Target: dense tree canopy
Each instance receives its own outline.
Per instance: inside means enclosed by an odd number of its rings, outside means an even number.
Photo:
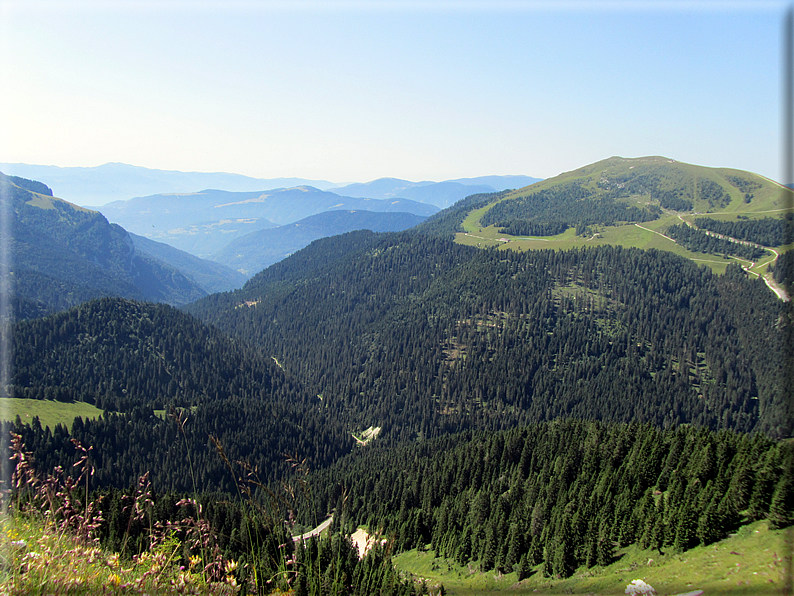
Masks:
[[[697,252],[732,255],[751,261],[756,261],[764,256],[766,252],[763,248],[744,242],[740,242],[710,234],[703,230],[692,227],[685,224],[677,224],[667,228],[666,233],[677,242],[689,250]]]
[[[568,577],[577,567],[609,564],[616,548],[637,542],[644,548],[680,550],[722,539],[746,519],[769,518],[773,528],[792,523],[790,475],[794,468],[794,443],[777,444],[759,435],[752,436],[725,431],[713,432],[686,426],[664,431],[649,425],[567,421],[557,421],[494,433],[481,432],[465,433],[395,449],[368,447],[309,478],[314,490],[314,507],[303,510],[308,517],[336,508],[352,527],[362,523],[391,537],[399,550],[431,546],[439,556],[452,558],[462,565],[475,561],[481,570],[518,571],[520,576],[543,561],[546,575]],[[346,497],[343,512],[337,507],[342,494]]]
[[[711,231],[721,235],[766,246],[775,247],[790,242],[792,221],[791,214],[784,218],[740,219],[733,221],[722,221],[711,218],[697,218],[693,221],[698,228]]]

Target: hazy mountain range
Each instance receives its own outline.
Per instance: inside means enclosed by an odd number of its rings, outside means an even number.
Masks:
[[[540,180],[526,176],[488,176],[451,180],[443,182],[413,182],[391,178],[384,178],[369,183],[344,185],[327,181],[293,177],[259,178],[229,173],[184,172],[146,168],[120,163],[110,163],[93,167],[63,167],[14,163],[0,163],[0,170],[9,175],[40,181],[53,189],[56,196],[83,206],[100,206],[112,201],[165,193],[192,193],[205,189],[219,189],[236,192],[261,191],[302,186],[310,186],[322,190],[333,190],[342,196],[374,198],[390,198],[399,196],[429,203],[442,208],[465,196],[479,192],[489,192],[522,187]],[[479,188],[466,190],[467,185]]]
[[[174,304],[184,304],[212,292],[231,289],[243,283],[240,274],[222,265],[202,260],[169,247],[145,239],[135,242],[128,232],[119,225],[109,223],[102,214],[53,197],[50,189],[40,182],[0,175],[0,198],[8,218],[7,225],[11,232],[8,253],[3,255],[9,262],[14,293],[13,311],[18,318],[35,317],[70,307],[93,298],[113,296]]]
[[[395,232],[410,228],[424,221],[427,217],[410,213],[382,213],[362,210],[356,211],[332,210],[310,216],[299,221],[274,228],[253,232],[233,240],[208,258],[224,264],[241,272],[248,277],[281,260],[315,240],[356,230],[370,230],[374,232]]]
[[[308,186],[260,192],[236,192],[209,190],[186,194],[162,194],[109,203],[99,208],[108,219],[134,233],[165,243],[203,258],[209,258],[230,242],[252,232],[295,222],[315,214],[334,210],[409,213],[421,216],[428,216],[438,211],[438,207],[406,199],[379,199],[344,197]]]
[[[470,195],[523,187],[538,180],[527,176],[489,176],[435,182],[429,181],[414,182],[395,178],[386,178],[338,187],[329,181],[297,178],[260,179],[234,174],[167,171],[114,163],[96,167],[78,168],[6,163],[0,165],[6,173],[26,179],[39,181],[56,196],[74,204],[95,205],[108,219],[138,237],[136,247],[144,253],[144,239],[166,244],[201,258],[216,259],[226,265],[232,263],[248,276],[304,246],[313,239],[362,228],[396,232]],[[294,223],[327,211],[340,211],[337,215],[281,229],[273,235],[244,238],[253,233]],[[225,274],[217,282],[208,282],[212,292],[226,287],[230,280]],[[363,212],[394,213],[399,215],[374,217]],[[168,251],[156,249],[161,259]],[[186,260],[178,256],[177,261],[184,267]]]
[[[365,197],[385,199],[398,197],[411,199],[445,208],[466,197],[475,194],[522,188],[541,180],[527,176],[484,176],[476,178],[465,178],[440,182],[414,182],[393,178],[382,178],[366,183],[357,183],[331,189],[333,193],[353,197]]]
[[[109,163],[94,167],[63,167],[14,163],[0,163],[0,170],[7,174],[40,181],[52,188],[56,196],[83,206],[97,206],[116,200],[162,193],[191,193],[201,189],[214,188],[232,191],[250,191],[309,185],[325,190],[336,185],[328,181],[291,178],[260,179],[237,174],[221,173],[187,172],[152,169],[120,163]]]

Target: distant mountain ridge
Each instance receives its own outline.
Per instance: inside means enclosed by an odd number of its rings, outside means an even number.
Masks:
[[[164,243],[157,242],[135,234],[129,233],[135,247],[136,251],[163,262],[179,270],[187,277],[196,283],[208,293],[224,292],[241,287],[247,277],[228,266],[221,263],[199,258]]]
[[[375,232],[399,232],[424,222],[427,217],[406,213],[332,210],[310,216],[299,221],[275,228],[257,231],[232,241],[210,257],[214,260],[232,267],[249,277],[305,247],[315,240],[358,230],[369,230]]]
[[[471,194],[521,188],[541,179],[525,176],[484,176],[472,178],[462,178],[438,182],[429,181],[415,182],[393,178],[383,178],[369,182],[342,185],[328,181],[295,177],[260,178],[225,172],[189,172],[155,169],[113,162],[93,167],[64,167],[16,163],[0,163],[0,170],[10,175],[40,181],[52,188],[56,196],[82,206],[100,206],[112,201],[168,193],[194,193],[203,189],[219,189],[235,192],[260,191],[308,186],[323,190],[332,190],[342,196],[383,199],[397,197],[411,198],[443,208]],[[466,191],[451,202],[449,184],[482,187]],[[421,196],[414,191],[413,196],[403,191],[430,186]]]
[[[439,182],[414,182],[393,178],[382,178],[366,183],[357,183],[331,189],[336,194],[358,197],[367,197],[384,199],[393,198],[407,198],[431,204],[441,208],[445,208],[470,195],[522,188],[542,180],[527,176],[484,176],[475,178],[464,178]]]
[[[486,176],[437,182],[427,181],[414,182],[395,178],[385,178],[338,187],[330,181],[298,178],[261,179],[228,173],[184,172],[145,168],[119,163],[109,163],[95,167],[65,167],[5,163],[0,166],[23,179],[38,180],[41,186],[30,190],[56,196],[76,204],[101,206],[95,209],[139,238],[161,243],[203,259],[220,254],[236,254],[232,248],[224,252],[225,246],[249,234],[295,222],[319,213],[332,210],[407,213],[425,218],[471,195],[525,187],[539,179],[526,176]],[[268,246],[268,253],[286,255],[304,246],[321,232],[316,226],[312,235],[302,234],[287,241],[285,246]],[[218,271],[204,278],[214,292],[223,289],[230,280],[211,279]],[[250,265],[255,262],[271,263],[272,255],[261,259],[246,259],[247,264],[239,266],[251,275]],[[332,229],[351,231],[349,226],[333,225]],[[185,267],[185,256],[177,256],[177,260]],[[151,246],[161,257],[166,253]],[[392,222],[385,229],[397,230]]]
[[[9,174],[44,182],[52,188],[57,196],[81,205],[102,205],[113,200],[121,200],[160,193],[194,192],[200,189],[217,188],[232,191],[250,191],[309,185],[323,189],[336,186],[329,181],[298,178],[255,178],[238,174],[224,173],[189,172],[153,169],[120,163],[109,163],[94,167],[63,167],[14,163],[1,163],[0,170]]]
[[[10,235],[7,257],[12,275],[13,297],[12,311],[15,318],[35,317],[67,308],[97,297],[114,296],[174,304],[186,304],[209,293],[174,267],[142,251],[137,251],[130,236],[121,226],[110,224],[102,214],[31,189],[50,190],[43,184],[0,174],[0,200],[5,204]]]
[[[200,257],[209,258],[230,242],[252,232],[292,223],[319,213],[336,210],[410,213],[421,216],[428,216],[438,212],[438,207],[404,198],[384,199],[345,197],[309,186],[300,186],[295,188],[250,192],[235,192],[212,190],[183,194],[162,194],[111,203],[100,207],[101,212],[110,220],[139,235],[165,243]]]

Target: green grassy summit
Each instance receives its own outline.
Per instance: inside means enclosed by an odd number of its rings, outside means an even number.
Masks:
[[[749,260],[723,249],[705,251],[675,241],[666,231],[677,225],[693,225],[695,219],[705,217],[731,222],[780,217],[785,213],[790,197],[784,187],[757,174],[728,168],[711,168],[683,163],[665,157],[654,156],[637,158],[612,157],[494,198],[492,202],[467,212],[455,240],[462,244],[481,247],[496,246],[518,250],[549,249],[566,249],[607,244],[670,251],[712,268],[717,273],[723,273],[728,264],[738,261],[744,268],[757,275],[763,275],[777,254],[768,250],[763,258]],[[764,246],[779,246],[781,242]]]

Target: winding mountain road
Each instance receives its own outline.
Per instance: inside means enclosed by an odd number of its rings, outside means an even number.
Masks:
[[[308,532],[298,536],[293,536],[293,541],[296,542],[307,540],[313,537],[318,536],[326,529],[330,526],[333,520],[333,515],[327,519],[316,527]]]
[[[767,272],[763,276],[756,272],[751,270],[756,264],[737,257],[732,257],[741,261],[749,262],[750,266],[743,266],[744,270],[751,274],[762,278],[766,285],[775,293],[777,297],[783,301],[788,301],[790,298],[783,287],[777,284],[774,280],[772,274]],[[775,263],[780,255],[778,251],[773,248],[719,234],[706,230],[706,234],[733,242],[757,247],[771,252],[775,255],[773,260],[766,264],[769,265]],[[642,229],[659,235],[675,243],[674,239],[661,233],[635,223],[636,226]],[[692,222],[685,220],[679,213],[678,217],[683,223],[695,229],[700,229]],[[707,261],[704,258],[699,260]]]

